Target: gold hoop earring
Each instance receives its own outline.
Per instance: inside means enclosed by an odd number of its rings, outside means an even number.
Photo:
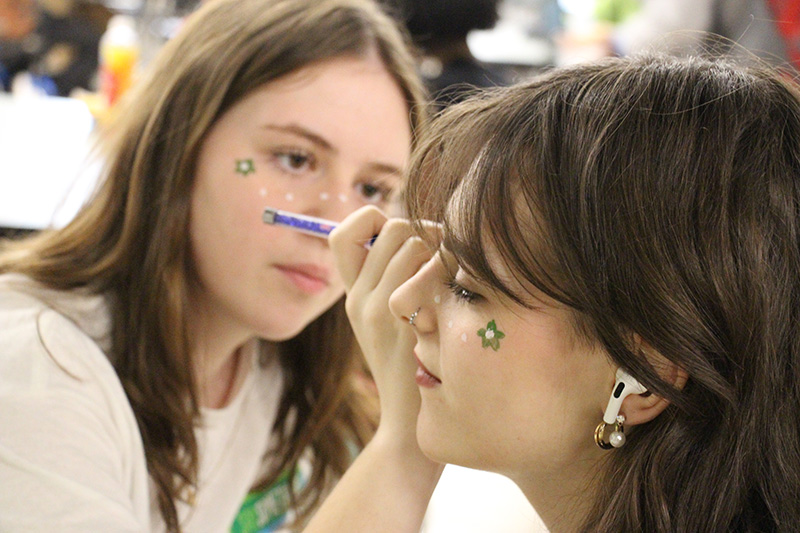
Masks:
[[[624,428],[625,416],[621,414],[617,416],[610,433],[606,437],[607,430],[609,425],[604,422],[600,423],[595,430],[594,437],[596,443],[601,449],[608,450],[614,448],[620,448],[626,443],[626,437],[624,433]]]

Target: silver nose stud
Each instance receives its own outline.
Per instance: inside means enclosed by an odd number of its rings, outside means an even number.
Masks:
[[[415,327],[415,321],[421,308],[421,307],[418,308],[412,313],[408,319],[408,322],[410,326]]]

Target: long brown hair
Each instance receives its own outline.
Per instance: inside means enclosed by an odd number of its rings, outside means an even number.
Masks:
[[[415,72],[406,37],[371,0],[211,0],[190,16],[180,34],[168,42],[110,125],[104,128],[104,177],[92,201],[65,228],[6,245],[0,260],[0,271],[19,271],[46,285],[60,289],[82,288],[109,296],[112,312],[112,361],[132,405],[143,438],[149,472],[155,482],[160,509],[170,531],[180,530],[173,501],[196,479],[198,458],[193,426],[199,412],[189,348],[186,313],[191,262],[188,235],[190,193],[198,153],[205,135],[223,113],[253,90],[307,65],[342,56],[360,56],[375,49],[407,99],[412,132],[416,132],[424,122],[424,92]],[[352,376],[358,364],[357,347],[340,301],[294,338],[278,346],[285,377],[284,392],[274,430],[278,437],[276,454],[261,487],[270,485],[285,469],[296,469],[301,454],[310,450],[313,466],[308,485],[296,497],[300,511],[310,509],[327,487],[351,462],[354,447],[362,446],[372,433],[373,421]]]
[[[497,90],[447,111],[436,123],[413,160],[407,197],[412,217],[444,221],[446,242],[468,272],[527,306],[533,296],[510,290],[486,261],[486,243],[490,243],[515,275],[574,310],[576,330],[599,344],[616,365],[626,368],[652,391],[672,402],[656,420],[633,429],[625,446],[608,454],[598,467],[597,494],[583,531],[800,531],[800,241],[800,91],[783,76],[768,69],[693,58],[620,58],[556,71],[516,87]],[[631,340],[634,334],[690,375],[681,391],[663,381]]]

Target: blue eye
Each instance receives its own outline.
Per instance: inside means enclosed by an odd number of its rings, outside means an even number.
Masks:
[[[470,291],[459,284],[453,279],[447,282],[446,284],[450,290],[455,296],[457,300],[467,303],[472,303],[481,297],[480,295],[474,292]]]

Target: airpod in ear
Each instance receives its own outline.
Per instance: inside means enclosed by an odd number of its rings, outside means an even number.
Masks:
[[[628,396],[632,394],[642,394],[648,390],[620,367],[616,373],[616,380],[613,390],[603,417],[603,421],[607,424],[614,424],[619,413],[623,400]]]

